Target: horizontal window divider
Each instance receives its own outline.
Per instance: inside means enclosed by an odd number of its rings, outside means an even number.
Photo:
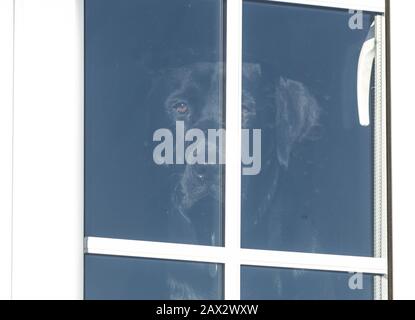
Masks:
[[[290,252],[275,251],[248,249],[241,249],[241,264],[249,266],[259,266],[281,268],[299,269],[343,272],[364,273],[368,274],[387,275],[387,260],[383,258],[362,257],[354,256],[335,255],[310,253]]]
[[[85,253],[92,254],[157,259],[208,263],[229,264],[236,264],[247,266],[270,267],[279,268],[300,269],[324,271],[347,272],[381,275],[387,275],[387,260],[384,258],[379,258],[348,256],[323,254],[290,252],[275,251],[251,249],[239,249],[239,254],[235,255],[235,250],[230,251],[224,247],[219,247],[170,243],[119,239],[92,237],[85,238]]]
[[[277,2],[291,4],[297,4],[306,5],[327,7],[332,8],[349,9],[356,10],[369,11],[383,13],[385,12],[385,0],[267,0],[273,2]]]
[[[134,240],[116,239],[109,238],[87,237],[85,243],[85,253],[92,254],[96,254],[120,256],[145,258],[149,258],[169,260],[187,261],[211,263],[225,263],[227,259],[226,254],[226,249],[223,247],[208,246],[185,244],[181,244],[162,242],[158,242]]]

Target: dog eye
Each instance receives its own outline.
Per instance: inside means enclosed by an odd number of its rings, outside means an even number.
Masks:
[[[180,102],[173,105],[173,109],[178,113],[181,114],[185,114],[189,111],[189,107],[188,107],[187,103],[183,102]]]

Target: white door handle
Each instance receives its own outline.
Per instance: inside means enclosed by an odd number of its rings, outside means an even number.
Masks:
[[[358,109],[359,121],[362,126],[370,126],[370,96],[371,78],[372,72],[375,56],[375,22],[373,22],[367,37],[362,47],[360,54],[358,63],[357,78],[357,89]]]

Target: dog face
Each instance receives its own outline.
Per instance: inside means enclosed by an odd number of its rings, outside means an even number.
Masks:
[[[154,93],[151,97],[151,105],[157,106],[152,115],[156,117],[158,121],[148,121],[175,132],[177,122],[183,122],[185,132],[191,129],[200,129],[207,138],[209,129],[223,129],[224,125],[223,112],[224,105],[223,98],[223,65],[218,63],[199,63],[193,65],[164,70],[159,74],[155,82]],[[222,239],[221,229],[223,198],[221,188],[222,184],[223,166],[219,164],[178,164],[169,166],[166,173],[174,177],[170,198],[171,205],[167,217],[172,240],[176,242],[193,243],[208,245],[221,245]],[[222,150],[215,149],[217,159]],[[185,147],[192,143],[187,141]]]
[[[317,102],[307,88],[300,82],[286,78],[269,68],[264,68],[258,63],[244,63],[242,70],[243,81],[242,96],[242,129],[262,129],[262,146],[264,163],[262,167],[261,178],[251,177],[242,179],[241,195],[244,218],[249,226],[268,224],[274,229],[270,241],[276,240],[283,232],[281,228],[282,222],[275,207],[278,197],[277,191],[280,173],[289,169],[290,156],[296,145],[310,136],[312,131],[318,124],[320,112]],[[153,92],[151,105],[157,107],[150,113],[157,118],[157,123],[174,132],[177,121],[183,121],[185,130],[196,128],[202,130],[207,137],[208,130],[224,128],[224,66],[220,63],[199,63],[162,71],[156,79]],[[171,205],[167,216],[169,228],[172,233],[172,242],[194,243],[208,245],[222,245],[223,196],[223,167],[219,164],[185,164],[170,166],[169,171],[174,178],[170,196]],[[180,282],[179,276],[172,275],[171,282],[176,289],[172,291],[175,298],[196,298],[199,294],[196,289]],[[208,273],[213,276],[218,270],[210,265]]]

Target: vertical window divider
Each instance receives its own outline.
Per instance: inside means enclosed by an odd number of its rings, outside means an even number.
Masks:
[[[227,260],[225,264],[225,275],[224,288],[226,300],[240,300],[240,258],[239,253],[240,249],[241,211],[240,197],[241,183],[241,103],[242,79],[242,0],[227,0],[226,5],[226,84],[226,147],[225,192],[225,247],[227,254]]]
[[[374,254],[375,258],[387,258],[387,164],[386,143],[386,99],[385,74],[386,70],[385,57],[385,18],[382,14],[375,17],[375,38],[376,42],[375,63],[375,77],[374,120],[374,238]],[[387,276],[380,276],[375,279],[374,294],[376,300],[380,300],[387,299],[388,287]]]

